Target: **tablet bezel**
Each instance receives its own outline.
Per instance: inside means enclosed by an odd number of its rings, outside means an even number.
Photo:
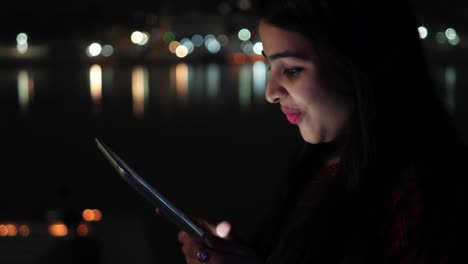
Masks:
[[[97,138],[95,139],[98,148],[126,182],[129,184],[143,196],[154,206],[160,209],[161,213],[180,228],[193,237],[197,238],[203,242],[205,239],[205,232],[183,213],[170,202],[157,190],[146,181],[133,170],[117,155],[100,140]]]

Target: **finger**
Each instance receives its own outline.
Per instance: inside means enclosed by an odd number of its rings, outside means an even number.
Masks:
[[[186,239],[182,245],[181,252],[187,257],[185,258],[197,259],[197,253],[202,250],[207,253],[207,249],[200,244],[191,239]]]
[[[215,232],[216,230],[216,235],[222,238],[228,238],[229,235],[231,230],[232,226],[229,221],[222,221],[216,225]]]
[[[184,231],[180,231],[178,234],[178,239],[179,243],[184,243],[184,240],[186,236],[186,233]]]

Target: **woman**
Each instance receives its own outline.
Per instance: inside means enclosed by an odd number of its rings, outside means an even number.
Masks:
[[[262,231],[250,241],[239,242],[229,236],[230,225],[224,222],[217,226],[202,220],[197,220],[214,235],[208,238],[210,247],[180,231],[179,238],[187,263],[453,263],[463,263],[461,252],[466,249],[463,239],[466,233],[462,211],[466,209],[463,191],[466,173],[458,171],[466,158],[463,143],[438,98],[426,66],[417,30],[417,25],[408,3],[401,1],[310,1],[293,0],[279,1],[271,0],[259,4],[259,34],[263,43],[264,55],[270,67],[265,96],[269,102],[277,105],[291,123],[297,125],[304,142],[291,163],[291,169],[279,191],[277,205],[266,218]],[[377,161],[377,137],[379,137],[379,158]],[[377,123],[377,103],[380,109]]]

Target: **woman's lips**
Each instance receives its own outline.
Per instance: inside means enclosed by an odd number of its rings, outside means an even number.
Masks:
[[[299,122],[303,115],[302,112],[299,111],[294,109],[283,107],[281,107],[282,112],[286,115],[287,120],[292,124],[296,124]]]

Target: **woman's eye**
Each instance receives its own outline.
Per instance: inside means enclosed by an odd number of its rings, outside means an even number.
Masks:
[[[298,67],[294,67],[292,68],[285,68],[283,71],[284,74],[288,76],[292,76],[290,77],[296,76],[303,71],[303,68]]]

